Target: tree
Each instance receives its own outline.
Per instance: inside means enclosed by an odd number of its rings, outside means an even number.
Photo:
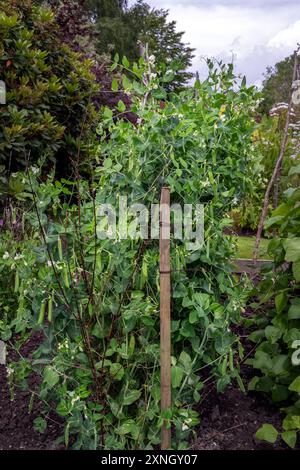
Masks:
[[[51,1],[51,9],[42,2],[35,4],[30,0],[0,0],[0,49],[2,53],[0,59],[0,76],[6,85],[6,105],[0,108],[0,166],[4,167],[6,177],[29,163],[34,163],[43,156],[47,164],[56,161],[57,174],[66,175],[71,168],[70,162],[77,156],[80,150],[81,163],[90,161],[89,144],[96,138],[93,132],[99,121],[98,109],[103,105],[116,110],[120,99],[129,109],[130,99],[120,90],[117,94],[111,91],[112,76],[104,59],[98,57],[85,43],[92,43],[93,38],[88,16],[84,16],[83,1],[67,0],[56,3]],[[133,119],[131,113],[121,115]]]
[[[139,0],[126,14],[128,21],[135,33],[135,42],[132,49],[136,59],[139,55],[139,41],[143,44],[148,43],[150,53],[154,54],[158,63],[163,63],[169,66],[172,62],[176,66],[177,72],[172,83],[172,88],[182,88],[193,75],[186,71],[191,64],[194,50],[187,45],[183,43],[182,38],[184,33],[176,31],[176,21],[168,21],[168,11],[163,9],[154,9],[142,0]]]
[[[86,5],[95,20],[99,20],[101,18],[109,18],[120,17],[123,13],[127,6],[128,2],[127,0],[86,0]]]
[[[163,63],[169,66],[173,63],[177,70],[173,81],[170,88],[175,89],[181,88],[193,75],[186,71],[191,64],[194,50],[182,41],[183,32],[176,32],[176,21],[168,22],[168,11],[163,9],[156,9],[152,8],[143,0],[139,0],[130,9],[126,8],[127,2],[119,2],[119,9],[112,8],[110,15],[106,16],[98,16],[97,22],[99,34],[99,40],[97,46],[97,50],[103,54],[109,51],[113,54],[117,52],[121,56],[126,55],[130,61],[137,61],[140,56],[140,43],[149,44],[149,53],[155,55],[157,63]],[[94,0],[90,0],[96,5],[101,3]]]
[[[265,75],[265,79],[263,83],[263,101],[261,104],[260,109],[262,113],[268,113],[271,108],[277,103],[282,102],[288,103],[289,99],[292,76],[293,76],[293,63],[294,59],[292,55],[277,63],[276,63],[274,67],[268,67]]]

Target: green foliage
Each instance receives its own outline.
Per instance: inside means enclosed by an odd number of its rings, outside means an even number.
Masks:
[[[53,402],[58,414],[65,419],[64,443],[68,447],[90,449],[152,449],[160,443],[160,427],[165,419],[174,430],[172,448],[181,448],[186,445],[189,434],[199,420],[193,404],[200,401],[204,380],[214,379],[220,392],[234,379],[245,390],[236,365],[243,353],[238,339],[231,329],[239,320],[247,294],[247,282],[233,275],[230,260],[234,250],[231,240],[223,235],[223,229],[228,223],[227,212],[234,198],[242,197],[251,180],[253,158],[251,138],[255,124],[248,114],[256,98],[256,91],[242,84],[240,90],[231,69],[223,65],[219,71],[210,63],[210,77],[202,83],[196,82],[195,87],[173,95],[162,109],[158,100],[165,95],[164,83],[170,78],[154,73],[152,65],[141,60],[131,71],[136,80],[123,79],[127,89],[131,90],[134,112],[139,116],[136,126],[124,120],[115,121],[109,108],[103,108],[101,123],[98,127],[99,142],[94,148],[96,162],[91,183],[83,179],[54,181],[51,173],[45,181],[31,168],[23,177],[33,196],[32,206],[24,215],[29,241],[19,246],[7,235],[0,248],[1,270],[11,278],[6,280],[9,293],[14,279],[14,294],[9,317],[1,322],[2,339],[18,330],[27,334],[29,328],[45,331],[45,340],[31,358],[10,364],[12,380],[19,380],[24,386],[32,369],[41,374],[40,398],[45,400],[45,413]],[[205,203],[205,245],[190,251],[184,242],[171,239],[172,278],[172,407],[161,414],[160,409],[159,331],[159,250],[157,240],[118,237],[102,239],[99,234],[105,220],[98,215],[98,206],[103,203],[118,207],[118,196],[127,196],[128,206],[138,202],[150,209],[150,205],[159,201],[162,184],[171,187],[172,202],[196,204]],[[21,304],[22,308],[15,317],[13,307]],[[11,294],[0,299],[5,306]],[[44,426],[40,420],[36,425],[42,430]],[[204,378],[201,373],[204,368],[208,370]]]
[[[83,160],[89,156],[88,146],[84,142],[91,138],[90,131],[96,120],[95,110],[91,100],[95,92],[95,78],[91,71],[92,61],[82,59],[81,55],[72,51],[69,47],[61,42],[58,25],[51,10],[44,6],[33,6],[31,1],[13,2],[1,0],[0,29],[0,74],[6,85],[7,92],[6,105],[1,105],[0,124],[0,162],[9,174],[23,167],[29,162],[35,162],[41,158],[47,159],[48,164],[56,160],[61,169],[65,171],[70,159],[78,154],[78,140],[81,135],[81,155]]]
[[[280,151],[285,126],[286,116],[286,112],[281,112],[272,117],[265,116],[264,115],[253,134],[253,143],[257,156],[256,162],[253,171],[255,175],[255,184],[249,190],[240,207],[233,208],[229,215],[231,216],[235,223],[235,227],[256,230],[258,225],[262,209],[265,190],[274,170]],[[291,186],[292,179],[288,172],[298,163],[300,157],[299,150],[299,142],[297,128],[297,124],[291,124],[289,132],[285,154],[282,165],[278,191],[279,202],[282,201],[284,191]],[[271,196],[269,214],[271,214],[272,204],[272,198]]]
[[[277,103],[281,103],[283,102],[288,103],[289,101],[291,90],[291,86],[293,75],[293,69],[294,59],[293,55],[292,55],[277,63],[276,63],[274,67],[268,67],[265,75],[265,79],[263,83],[263,88],[262,92],[264,98],[261,104],[260,109],[261,112],[267,114],[273,106]]]
[[[300,363],[299,359],[300,335],[299,263],[300,257],[300,213],[299,209],[300,193],[300,186],[286,190],[284,202],[273,212],[272,216],[267,222],[267,227],[277,228],[278,236],[270,242],[268,250],[270,255],[274,257],[274,262],[263,274],[263,279],[258,289],[260,300],[259,309],[265,305],[269,306],[266,316],[259,323],[261,330],[250,335],[253,341],[262,341],[257,348],[254,358],[249,362],[261,372],[261,376],[254,377],[249,385],[250,390],[255,390],[269,393],[275,403],[285,403],[284,410],[286,414],[283,424],[284,431],[281,435],[285,442],[293,448],[296,442],[296,436],[300,428],[300,410],[299,391]],[[299,172],[296,166],[289,174]],[[274,301],[274,307],[270,307],[270,301]],[[259,432],[259,436],[263,436],[263,432]]]
[[[165,64],[165,67],[176,69],[176,73],[169,82],[167,88],[172,90],[182,88],[193,75],[186,70],[190,67],[194,50],[182,41],[183,33],[176,31],[176,21],[168,21],[168,11],[161,9],[154,9],[142,0],[138,0],[132,7],[122,11],[113,9],[111,14],[103,15],[105,14],[97,15],[100,38],[96,49],[101,53],[107,53],[109,50],[113,55],[117,53],[121,56],[126,56],[132,61],[138,62],[141,55],[141,49],[148,44],[150,54],[154,55],[158,64]]]

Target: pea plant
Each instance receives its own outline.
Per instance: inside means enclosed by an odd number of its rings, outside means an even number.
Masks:
[[[55,180],[53,175],[43,178],[29,167],[23,176],[29,189],[31,209],[25,214],[25,224],[30,235],[28,242],[21,247],[8,240],[1,250],[1,268],[14,277],[15,314],[0,324],[2,337],[8,339],[17,332],[42,331],[44,339],[32,357],[9,364],[11,381],[24,386],[32,370],[42,376],[39,396],[45,403],[45,415],[38,423],[40,430],[46,426],[47,413],[54,408],[65,422],[63,443],[76,449],[150,449],[160,444],[160,428],[164,420],[173,427],[172,448],[186,448],[193,427],[200,422],[193,406],[201,401],[203,386],[215,381],[220,392],[234,379],[244,388],[236,363],[243,357],[243,348],[230,327],[238,322],[246,299],[248,283],[233,276],[230,260],[235,248],[229,237],[223,236],[223,230],[230,222],[226,215],[234,199],[242,198],[251,181],[254,159],[251,139],[255,126],[251,111],[256,100],[255,88],[237,82],[230,67],[209,62],[209,78],[177,94],[166,95],[165,85],[172,76],[172,71],[155,72],[153,60],[141,60],[130,69],[126,57],[119,65],[117,56],[111,69],[122,68],[128,72],[112,82],[112,90],[117,93],[120,86],[131,95],[133,111],[137,117],[135,125],[121,118],[116,120],[109,108],[103,108],[101,124],[97,128],[98,142],[93,148],[92,177],[87,180],[80,176],[80,164],[74,160],[75,180]],[[159,203],[161,186],[169,186],[173,203],[204,204],[205,234],[203,247],[190,251],[184,242],[171,237],[172,285],[172,408],[160,413],[159,308],[159,252],[157,239],[121,238],[118,227],[115,238],[97,236],[103,228],[98,209],[102,203],[118,207],[119,196],[127,196],[128,205],[140,203],[147,207]],[[126,111],[121,100],[118,105],[120,116]]]

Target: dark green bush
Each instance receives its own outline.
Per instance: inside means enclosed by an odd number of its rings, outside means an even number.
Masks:
[[[88,148],[86,144],[89,140],[90,132],[96,120],[96,113],[93,100],[97,87],[92,69],[93,63],[91,59],[85,59],[81,53],[73,51],[69,46],[61,41],[60,28],[52,11],[45,6],[33,6],[30,0],[14,1],[0,0],[0,78],[6,83],[6,104],[0,106],[0,163],[6,174],[20,169],[26,165],[27,159],[31,164],[41,158],[58,162],[58,168],[65,171],[71,158],[77,155],[80,146],[81,161],[88,157]]]

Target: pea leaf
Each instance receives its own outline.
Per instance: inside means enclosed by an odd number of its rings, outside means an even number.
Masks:
[[[137,390],[132,390],[128,392],[127,393],[124,397],[123,402],[124,405],[129,405],[133,403],[137,400],[138,400],[141,394],[141,391]]]
[[[286,249],[285,260],[289,262],[294,262],[300,260],[300,238],[298,237],[294,237],[296,238],[286,239],[283,244],[285,251]]]
[[[111,87],[112,91],[116,92],[117,90],[118,92],[118,81],[115,77],[112,82]]]
[[[176,389],[177,388],[178,388],[181,383],[183,376],[183,371],[180,367],[176,366],[173,366],[171,371],[172,383],[172,387]]]
[[[59,376],[58,374],[52,367],[48,366],[44,369],[43,378],[44,376],[44,381],[49,389],[53,387],[57,384],[59,380]]]
[[[113,379],[114,380],[118,381],[122,380],[123,377],[125,372],[123,367],[121,364],[117,363],[112,363],[110,367],[110,373]]]
[[[255,435],[255,437],[259,440],[267,441],[268,442],[274,444],[276,441],[278,436],[278,432],[274,427],[273,425],[269,424],[265,424],[260,428],[259,428]]]
[[[294,262],[292,266],[293,273],[294,277],[297,282],[300,282],[300,260],[299,260],[295,262]]]
[[[281,435],[281,436],[284,441],[289,447],[294,448],[296,444],[297,439],[297,435],[296,431],[292,430],[293,431],[284,431]]]
[[[290,391],[294,391],[295,392],[300,393],[300,375],[290,384],[289,389]]]

